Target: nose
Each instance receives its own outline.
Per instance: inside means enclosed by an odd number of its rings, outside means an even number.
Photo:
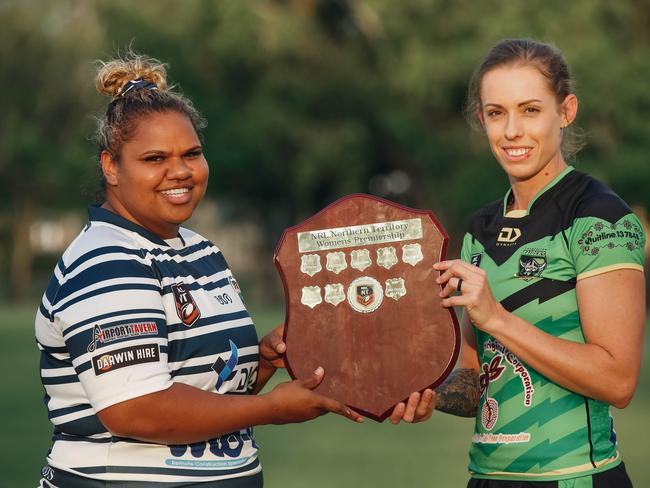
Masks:
[[[505,134],[506,139],[511,140],[517,139],[523,135],[522,123],[515,113],[507,117],[505,129]]]
[[[175,157],[170,160],[167,172],[167,178],[171,180],[183,180],[192,177],[192,170],[190,166],[186,160],[182,157]]]

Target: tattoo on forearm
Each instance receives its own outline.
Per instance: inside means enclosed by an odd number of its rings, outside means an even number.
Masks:
[[[438,396],[436,404],[436,409],[440,411],[454,415],[465,417],[475,417],[477,410],[480,396],[479,391],[478,375],[475,370],[467,368],[454,370],[446,381],[441,384],[436,390]]]

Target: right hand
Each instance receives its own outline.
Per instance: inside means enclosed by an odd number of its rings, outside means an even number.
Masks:
[[[273,390],[267,394],[273,411],[274,424],[296,423],[314,419],[329,412],[336,413],[357,422],[363,422],[363,417],[342,403],[313,391],[322,381],[324,377],[324,370],[319,366],[309,378],[279,384]]]

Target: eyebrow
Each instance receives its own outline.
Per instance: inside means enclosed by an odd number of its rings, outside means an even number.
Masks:
[[[141,156],[152,155],[161,154],[165,155],[170,153],[167,151],[160,149],[150,149],[141,153]],[[202,146],[200,145],[195,145],[183,151],[184,154],[198,150],[202,150]]]
[[[543,103],[543,101],[539,99],[531,99],[522,102],[517,105],[519,107],[532,103]],[[502,107],[502,105],[495,103],[490,102],[483,105],[486,107],[489,106],[499,107]]]

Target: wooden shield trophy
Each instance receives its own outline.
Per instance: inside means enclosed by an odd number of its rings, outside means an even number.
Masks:
[[[325,369],[325,378],[316,391],[341,401],[361,414],[378,421],[386,419],[396,404],[407,399],[410,393],[439,385],[453,369],[460,347],[459,325],[453,310],[442,307],[433,264],[444,259],[449,237],[432,212],[412,209],[373,196],[358,194],[342,198],[302,223],[286,230],[279,243],[274,258],[284,286],[286,301],[285,336],[287,369],[293,378],[308,378],[319,365]]]

